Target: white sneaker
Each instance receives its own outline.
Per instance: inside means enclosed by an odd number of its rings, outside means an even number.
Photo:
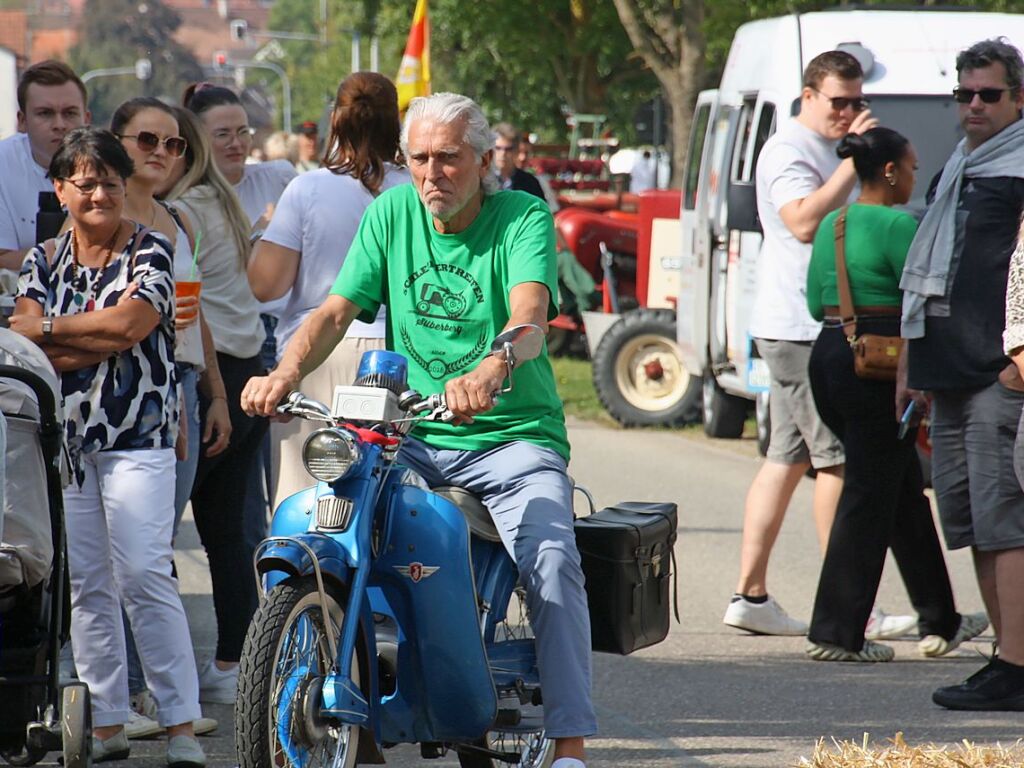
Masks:
[[[142,715],[135,711],[131,711],[127,721],[124,726],[124,730],[128,739],[147,739],[164,733],[165,729],[157,722],[149,717]]]
[[[918,648],[921,655],[928,657],[937,657],[945,655],[955,649],[964,642],[972,639],[980,634],[989,626],[987,615],[983,612],[971,614],[962,614],[959,628],[952,639],[947,640],[938,635],[927,635],[919,641]]]
[[[146,738],[157,733],[162,733],[165,729],[158,724],[158,705],[152,694],[147,688],[139,693],[132,695],[130,699],[130,706],[136,717],[130,717],[129,722],[126,726],[126,731],[129,739],[136,738]],[[196,736],[206,735],[217,729],[219,723],[215,719],[201,716],[193,722],[193,729]],[[133,735],[133,723],[139,723],[136,727],[140,730],[145,730],[141,723],[148,721],[158,728],[158,731],[141,735]]]
[[[723,622],[727,625],[758,634],[799,636],[807,633],[808,625],[789,616],[786,612],[770,595],[764,603],[754,603],[741,596],[735,596],[726,611]]]
[[[876,606],[871,612],[865,629],[864,636],[866,640],[887,640],[896,639],[916,632],[918,625],[918,619],[916,615],[889,615]]]
[[[212,659],[199,675],[200,694],[199,699],[202,703],[227,704],[234,705],[237,691],[238,670],[239,666],[235,666],[229,670],[219,670]]]
[[[551,768],[586,768],[585,763],[575,758],[559,758],[552,764]]]

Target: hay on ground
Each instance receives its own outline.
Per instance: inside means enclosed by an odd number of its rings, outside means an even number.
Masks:
[[[867,732],[861,743],[831,739],[831,745],[827,745],[824,738],[818,740],[811,758],[801,758],[794,768],[1017,768],[1024,764],[1024,741],[1019,740],[1007,748],[997,744],[993,746],[978,746],[966,740],[952,747],[929,744],[911,746],[904,741],[902,732],[898,732],[886,745],[871,744]]]

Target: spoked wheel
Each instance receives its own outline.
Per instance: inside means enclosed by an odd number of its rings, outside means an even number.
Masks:
[[[542,706],[520,705],[517,698],[507,706],[520,708],[522,720],[516,725],[488,732],[476,745],[499,752],[518,755],[519,761],[511,763],[480,754],[462,753],[458,755],[461,768],[548,768],[554,760],[554,741],[546,738],[543,726],[543,710]],[[506,620],[496,628],[496,642],[520,640],[534,637],[529,622],[524,591],[520,588],[515,591],[508,607]]]
[[[89,768],[91,761],[92,735],[90,694],[88,686],[81,683],[72,683],[63,687],[62,696],[61,723],[64,764],[65,768]]]
[[[336,636],[343,619],[343,610],[333,595],[327,595],[329,617],[324,617],[315,583],[311,580],[289,580],[274,588],[251,622],[245,641],[240,665],[235,725],[240,768],[315,768],[323,766],[350,768],[356,764],[359,728],[327,722],[319,715],[321,683],[332,667],[326,632],[329,620]],[[358,687],[360,680],[359,657],[353,659],[352,678]]]

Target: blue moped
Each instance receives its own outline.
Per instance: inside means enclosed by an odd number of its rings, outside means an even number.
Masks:
[[[407,361],[396,353],[374,351],[364,355],[355,386],[336,388],[332,408],[294,392],[278,412],[329,423],[306,439],[303,463],[318,484],[287,499],[277,508],[269,535],[253,556],[262,602],[249,628],[242,655],[236,711],[236,735],[240,768],[331,766],[384,763],[383,750],[400,743],[419,743],[423,758],[438,758],[455,751],[463,768],[489,768],[500,765],[542,768],[553,761],[553,742],[544,737],[542,700],[534,644],[514,565],[482,503],[458,488],[430,489],[394,460],[403,439],[419,419],[451,419],[442,395],[423,396],[406,388]],[[537,326],[512,327],[496,338],[489,353],[505,360],[509,392],[516,367],[541,354],[543,334]]]

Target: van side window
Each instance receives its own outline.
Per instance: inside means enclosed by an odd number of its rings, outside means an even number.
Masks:
[[[708,126],[712,104],[702,104],[692,119],[683,197],[685,209],[692,210],[696,207],[697,188],[700,176],[701,161],[708,132]]]
[[[754,150],[751,164],[755,169],[761,151],[766,141],[776,131],[776,109],[775,105],[769,102],[763,102],[755,136]]]
[[[755,97],[751,96],[744,99],[739,120],[739,124],[733,156],[732,169],[730,177],[730,181],[745,181],[751,178],[751,169],[748,163],[750,145],[756,101]]]

